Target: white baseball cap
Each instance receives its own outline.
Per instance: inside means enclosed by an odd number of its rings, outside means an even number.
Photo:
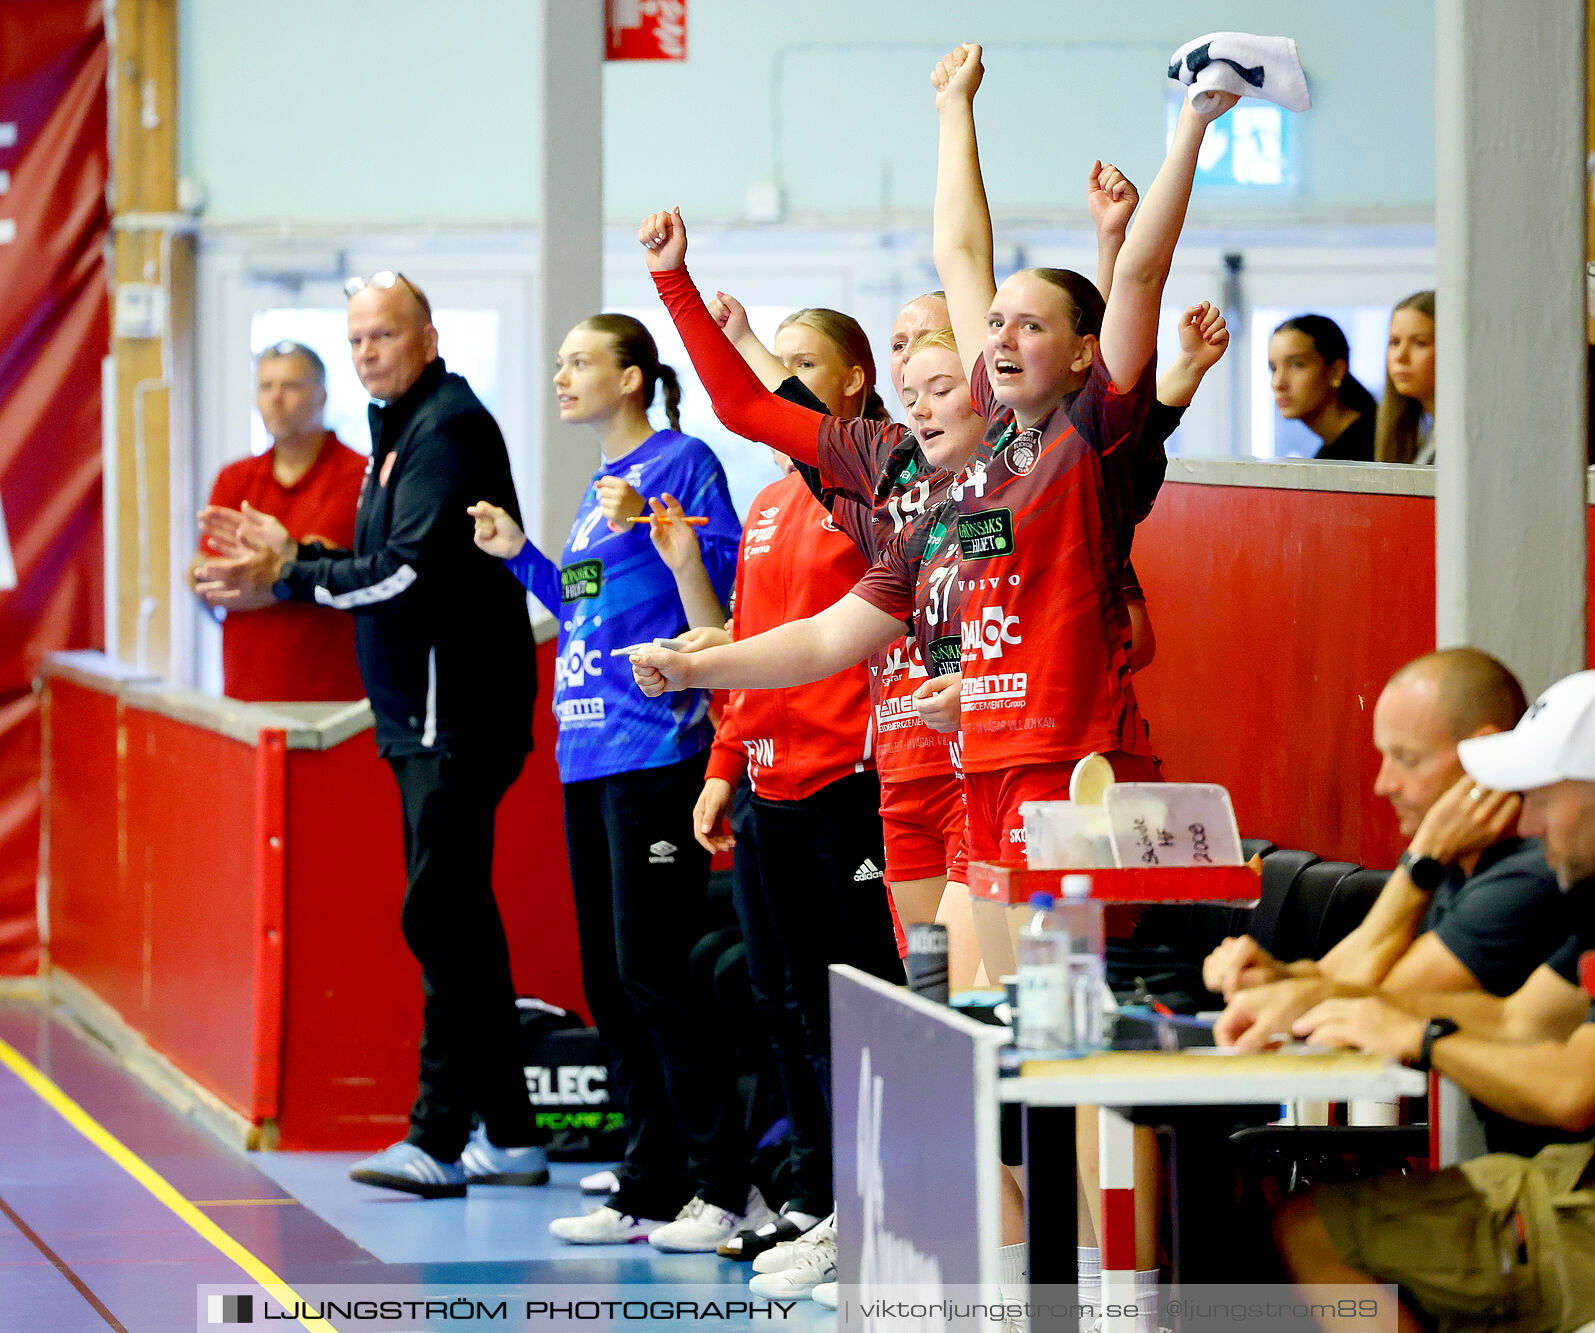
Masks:
[[[1456,748],[1466,774],[1482,786],[1501,791],[1527,791],[1568,779],[1595,783],[1595,670],[1584,670],[1554,683],[1533,703],[1513,731],[1462,740]]]

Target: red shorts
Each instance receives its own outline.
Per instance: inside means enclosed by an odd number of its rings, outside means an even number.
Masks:
[[[1026,801],[1068,800],[1070,779],[1077,761],[1071,760],[1045,764],[1023,765],[1012,769],[964,774],[967,808],[966,849],[968,859],[996,862],[1024,863],[1024,826],[1019,806]],[[1116,752],[1104,755],[1112,765],[1117,781],[1161,781],[1156,759]]]
[[[961,834],[959,840],[957,851],[948,868],[948,879],[955,883],[968,886],[968,865],[969,857],[967,837]]]
[[[881,779],[881,811],[886,861],[885,877],[889,884],[948,874],[959,857],[963,841],[965,814],[962,784],[950,773],[898,782]]]

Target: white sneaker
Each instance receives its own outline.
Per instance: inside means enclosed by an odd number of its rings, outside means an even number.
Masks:
[[[757,1188],[749,1189],[745,1213],[741,1215],[709,1205],[701,1198],[695,1198],[686,1205],[674,1220],[650,1236],[650,1240],[660,1251],[674,1253],[717,1252],[720,1245],[745,1228],[760,1226],[774,1217]]]
[[[629,1243],[646,1239],[666,1224],[663,1220],[641,1218],[622,1213],[608,1206],[602,1206],[581,1216],[552,1219],[549,1224],[549,1231],[557,1238],[573,1244],[608,1244]]]
[[[836,1235],[833,1216],[795,1240],[780,1243],[754,1258],[752,1266],[756,1273],[767,1274],[782,1272],[804,1262],[809,1249],[827,1240],[834,1249]]]
[[[826,1309],[837,1310],[839,1303],[839,1282],[835,1280],[821,1283],[814,1287],[811,1293],[811,1297],[816,1304]]]
[[[650,1243],[661,1251],[671,1253],[715,1252],[719,1245],[744,1226],[744,1216],[708,1204],[700,1197],[695,1197],[684,1206],[674,1220],[658,1228],[649,1237]]]
[[[812,1244],[805,1245],[797,1263],[782,1271],[757,1275],[750,1282],[751,1292],[768,1299],[800,1299],[809,1297],[819,1284],[837,1281],[835,1227],[822,1227],[808,1233],[802,1240],[818,1237]],[[821,1230],[827,1234],[819,1237]],[[794,1242],[795,1247],[802,1242]]]
[[[592,1195],[610,1195],[616,1192],[620,1186],[614,1170],[603,1170],[580,1178],[579,1185],[583,1194]]]

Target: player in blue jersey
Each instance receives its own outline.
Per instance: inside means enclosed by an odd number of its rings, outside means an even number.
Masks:
[[[567,838],[586,999],[613,1056],[615,1082],[628,1119],[629,1139],[614,1195],[593,1213],[551,1222],[552,1233],[572,1243],[613,1243],[651,1238],[662,1251],[710,1251],[750,1219],[749,1159],[730,1062],[689,980],[688,953],[699,938],[710,854],[694,839],[692,818],[713,737],[706,691],[650,700],[632,687],[630,663],[614,650],[723,622],[742,534],[721,467],[705,443],[678,432],[679,385],[644,326],[628,316],[602,313],[578,324],[560,346],[555,384],[562,421],[592,427],[603,451],[557,566],[533,546],[505,512],[485,503],[472,506],[478,546],[501,557],[559,621],[555,706]],[[671,429],[656,431],[646,414],[661,383]],[[705,518],[694,537],[683,515]]]

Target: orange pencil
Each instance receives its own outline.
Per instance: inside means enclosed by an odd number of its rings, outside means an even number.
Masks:
[[[633,523],[653,523],[657,520],[667,523],[673,521],[669,515],[660,516],[646,515],[628,519]],[[681,521],[692,526],[705,526],[709,520],[703,516],[684,516]]]

